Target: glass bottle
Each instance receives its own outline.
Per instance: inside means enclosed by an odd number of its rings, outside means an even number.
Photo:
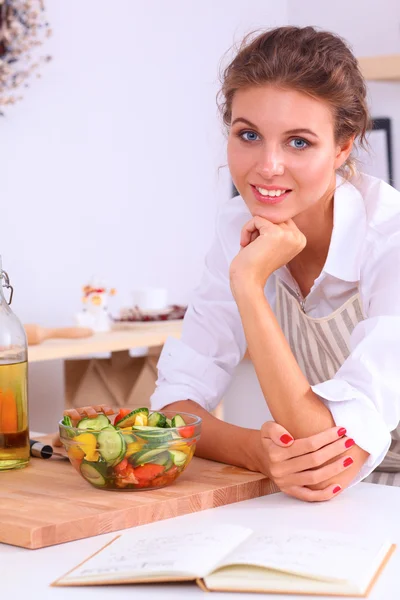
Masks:
[[[0,471],[8,469],[21,468],[27,465],[30,457],[29,438],[27,385],[27,341],[25,331],[23,326],[10,307],[12,301],[13,289],[10,284],[8,274],[2,270],[2,264],[0,255]]]

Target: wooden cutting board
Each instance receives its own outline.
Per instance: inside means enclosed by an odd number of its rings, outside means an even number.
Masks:
[[[269,494],[279,491],[275,485],[262,474],[194,457],[186,471],[170,486],[159,490],[116,492],[95,489],[82,478],[67,460],[32,458],[26,469],[0,472],[0,542],[32,549],[40,548],[118,530]]]

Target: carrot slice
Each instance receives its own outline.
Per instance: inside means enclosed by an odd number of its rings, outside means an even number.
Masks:
[[[2,397],[1,425],[0,429],[4,433],[16,433],[18,429],[17,407],[14,394],[11,389],[8,389],[3,392]]]

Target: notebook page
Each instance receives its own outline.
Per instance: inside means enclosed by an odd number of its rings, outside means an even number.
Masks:
[[[157,574],[202,577],[212,570],[221,559],[251,535],[252,531],[244,527],[233,525],[221,525],[204,530],[200,527],[186,531],[177,531],[170,523],[162,522],[151,531],[143,532],[138,530],[123,534],[103,550],[62,578],[58,582],[63,583],[79,581],[86,582],[90,580],[101,581],[116,581],[128,578],[143,578]]]
[[[375,537],[371,538],[327,531],[305,531],[274,530],[274,531],[254,533],[249,539],[227,557],[221,560],[220,566],[235,564],[248,564],[272,568],[317,579],[336,581],[352,581],[360,584],[372,577],[388,549],[390,544]]]

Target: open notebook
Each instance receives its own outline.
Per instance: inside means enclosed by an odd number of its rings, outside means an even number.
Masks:
[[[316,594],[366,596],[395,547],[383,539],[353,536],[329,531],[299,531],[277,529],[255,532],[248,528],[235,525],[219,525],[206,530],[200,527],[186,531],[175,531],[163,523],[159,523],[150,530],[135,530],[118,537],[51,585],[56,586],[75,586],[158,582],[195,581],[201,588],[213,591],[238,591],[271,593]]]

